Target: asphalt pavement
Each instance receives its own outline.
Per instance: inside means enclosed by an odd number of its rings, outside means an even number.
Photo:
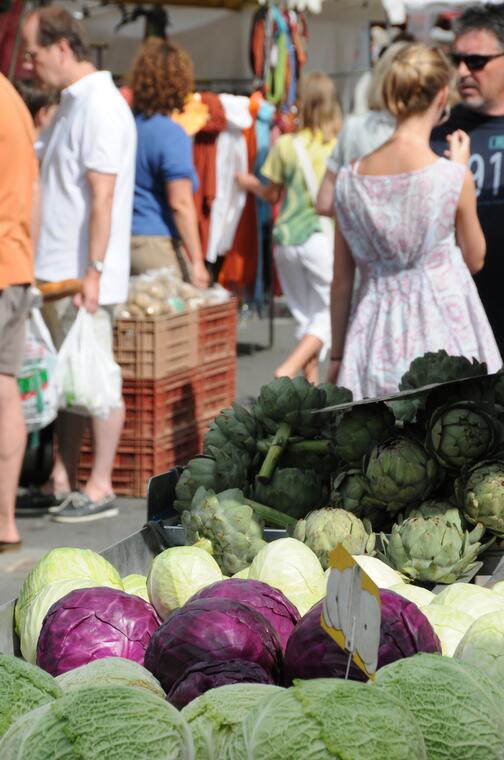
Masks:
[[[10,553],[0,553],[0,605],[15,597],[26,574],[48,550],[60,546],[87,548],[99,551],[119,541],[140,529],[146,518],[146,499],[119,498],[119,516],[85,524],[69,525],[54,523],[46,516],[20,518],[18,522],[23,542],[21,550]],[[293,319],[284,316],[276,317],[273,323],[273,342],[270,346],[270,324],[268,318],[260,318],[255,315],[242,314],[238,324],[237,347],[237,400],[242,403],[250,402],[258,393],[261,386],[272,378],[274,369],[295,345]],[[284,312],[280,304],[277,310]]]

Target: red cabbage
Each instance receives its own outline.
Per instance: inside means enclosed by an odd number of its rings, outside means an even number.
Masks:
[[[282,667],[282,652],[279,638],[269,621],[257,611],[234,600],[217,598],[191,600],[170,615],[152,636],[145,655],[145,667],[152,672],[161,683],[167,694],[190,667],[198,663],[213,663],[237,659],[257,663],[270,675],[275,683],[280,682]]]
[[[97,659],[113,656],[121,657],[135,661],[143,665],[146,648],[153,633],[161,625],[161,620],[152,606],[141,598],[110,587],[94,587],[71,591],[51,606],[44,620],[37,646],[37,664],[52,675],[56,676]]]
[[[324,602],[318,602],[300,621],[295,628],[288,642],[285,653],[284,669],[285,683],[289,686],[295,678],[308,679],[326,677],[345,677],[348,656],[324,630],[319,623]],[[438,638],[426,617],[414,603],[387,589],[380,589],[381,611],[381,624],[378,668],[400,659],[411,656],[419,652],[441,653],[441,646]],[[349,679],[365,681],[367,677],[351,662]]]
[[[190,600],[205,598],[223,598],[234,599],[254,608],[268,620],[277,632],[284,652],[290,635],[296,624],[300,619],[300,615],[297,609],[280,590],[258,580],[233,578],[216,582],[198,591]]]
[[[219,661],[211,663],[197,663],[186,670],[180,679],[175,683],[167,697],[168,701],[180,710],[194,699],[209,690],[220,686],[238,683],[253,683],[274,684],[273,678],[257,663],[236,659],[225,661]]]

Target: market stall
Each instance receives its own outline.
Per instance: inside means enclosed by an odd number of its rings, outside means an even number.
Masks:
[[[444,758],[451,760],[500,758],[504,728],[500,708],[504,606],[501,538],[504,532],[502,440],[503,375],[487,375],[484,365],[440,352],[415,359],[394,396],[354,403],[347,389],[281,379],[264,386],[250,411],[236,405],[214,417],[204,437],[204,455],[153,479],[149,488],[149,521],[141,531],[99,554],[84,549],[54,548],[29,572],[16,600],[0,608],[0,674],[0,756],[48,759],[55,748],[78,742],[83,758],[93,758],[97,737],[107,757],[116,757],[108,739],[109,719],[98,729],[96,704],[114,719],[123,757],[220,758],[302,758],[315,746],[314,758],[331,757],[335,749],[352,760]],[[156,720],[156,741],[149,742],[150,720]],[[11,697],[22,677],[26,686]],[[366,739],[359,741],[365,719]],[[162,738],[170,749],[158,749]]]

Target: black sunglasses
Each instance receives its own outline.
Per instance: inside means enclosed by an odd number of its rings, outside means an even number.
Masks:
[[[450,56],[451,60],[457,69],[463,62],[471,72],[482,70],[486,66],[488,62],[496,58],[504,56],[504,52],[500,53],[487,55],[477,54],[467,54],[451,53]]]

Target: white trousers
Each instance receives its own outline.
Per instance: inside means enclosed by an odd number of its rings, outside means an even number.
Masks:
[[[298,341],[306,334],[314,335],[320,339],[323,345],[320,354],[320,360],[324,359],[331,344],[330,293],[333,274],[333,253],[327,236],[316,231],[303,245],[287,246],[276,245],[274,253],[276,266],[283,291],[289,307],[297,324],[295,336]]]

